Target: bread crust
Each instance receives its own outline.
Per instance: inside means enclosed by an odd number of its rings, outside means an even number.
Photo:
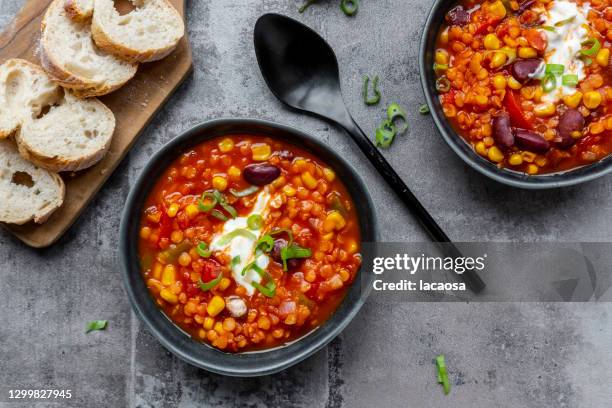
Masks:
[[[92,17],[92,11],[86,11],[82,9],[79,5],[78,0],[65,0],[64,8],[69,17],[74,21],[79,22],[85,22]]]
[[[133,64],[133,71],[129,77],[125,79],[125,81],[113,84],[94,82],[72,74],[61,67],[53,58],[48,49],[50,48],[47,43],[45,33],[48,23],[47,21],[54,7],[60,7],[63,0],[54,0],[47,9],[41,23],[41,40],[40,61],[43,68],[50,77],[56,82],[62,86],[73,90],[73,94],[80,98],[85,98],[105,95],[118,89],[130,80],[137,73],[137,65]]]
[[[164,2],[169,9],[182,24],[183,32],[182,36],[174,43],[162,48],[143,50],[139,50],[128,47],[118,42],[113,41],[111,37],[106,33],[101,22],[96,17],[95,7],[94,10],[91,28],[92,36],[96,45],[101,49],[126,61],[133,63],[142,63],[160,60],[172,53],[180,41],[184,37],[185,29],[183,19],[180,14],[168,0],[158,0]]]

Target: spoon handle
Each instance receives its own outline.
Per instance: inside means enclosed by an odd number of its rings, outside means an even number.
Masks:
[[[441,250],[451,257],[462,257],[461,251],[452,243],[450,239],[391,166],[378,149],[370,140],[351,117],[351,120],[341,125],[350,135],[378,171],[415,216],[431,237],[433,241],[446,244],[440,246]],[[486,285],[474,270],[468,270],[460,276],[474,293],[479,293],[484,289]]]

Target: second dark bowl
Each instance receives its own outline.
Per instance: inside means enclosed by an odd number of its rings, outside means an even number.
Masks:
[[[607,157],[595,163],[567,171],[549,174],[531,175],[507,169],[501,169],[476,153],[472,148],[453,128],[443,113],[435,86],[435,77],[433,69],[437,35],[445,20],[445,15],[456,3],[455,1],[441,0],[435,0],[426,22],[420,44],[419,59],[420,78],[425,97],[435,123],[443,138],[453,151],[471,167],[488,177],[504,184],[525,189],[545,189],[571,186],[592,180],[612,172],[612,156]]]
[[[291,143],[309,151],[322,160],[335,171],[346,187],[355,204],[360,222],[362,243],[375,242],[377,237],[377,226],[373,204],[364,183],[353,168],[329,147],[305,133],[290,127],[260,120],[242,119],[221,119],[200,124],[172,140],[153,156],[142,172],[130,193],[125,206],[120,231],[120,248],[124,285],[133,308],[145,325],[167,349],[188,363],[215,373],[233,376],[259,376],[275,373],[296,364],[322,348],[341,332],[359,311],[368,293],[361,289],[369,287],[374,275],[362,267],[341,304],[329,320],[307,335],[285,346],[258,352],[232,354],[222,352],[192,338],[180,329],[158,308],[148,290],[141,273],[138,252],[138,239],[143,203],[154,185],[170,163],[186,150],[209,139],[225,135],[242,134],[264,135]]]

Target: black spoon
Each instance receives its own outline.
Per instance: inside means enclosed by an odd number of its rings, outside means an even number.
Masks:
[[[448,256],[461,257],[461,252],[453,245],[448,237],[389,164],[384,157],[359,127],[349,113],[342,97],[337,59],[331,47],[314,31],[296,20],[277,14],[266,14],[259,18],[255,26],[254,37],[256,56],[265,81],[276,97],[290,107],[317,115],[339,125],[345,129],[363,152],[421,223],[435,242],[450,243],[440,246]],[[461,275],[469,288],[476,294],[484,289],[485,284],[474,271],[470,270]]]

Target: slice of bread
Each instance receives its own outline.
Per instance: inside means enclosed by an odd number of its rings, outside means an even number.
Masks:
[[[72,20],[80,22],[84,22],[88,20],[93,15],[94,0],[66,0],[64,6],[65,9],[68,15]]]
[[[37,116],[47,107],[57,102],[61,97],[61,90],[46,74],[40,67],[22,59],[10,59],[0,66],[0,139],[11,136],[21,125],[25,121]]]
[[[64,183],[58,174],[38,168],[25,160],[20,156],[13,141],[8,139],[0,140],[0,198],[0,222],[16,224],[24,224],[32,220],[38,223],[43,223],[58,208],[63,204],[65,189]]]
[[[53,0],[46,12],[42,22],[42,31],[40,57],[43,68],[54,80],[64,87],[73,89],[76,96],[85,97],[105,95],[119,88],[135,75],[137,69],[137,65],[122,60],[97,48],[91,37],[91,29],[89,23],[81,23],[71,20],[64,7],[64,0]]]
[[[131,0],[136,8],[123,16],[116,10],[113,0],[94,0],[94,9],[91,28],[94,41],[98,47],[127,61],[136,62],[148,62],[162,59],[172,52],[180,40],[184,36],[185,30],[183,19],[176,9],[166,0]]]
[[[111,142],[115,126],[115,119],[113,113],[101,102],[95,98],[85,99],[78,99],[67,91],[65,97],[56,105],[51,107],[45,115],[25,122],[15,137],[20,152],[23,157],[38,166],[48,170],[57,172],[68,171],[77,171],[90,167],[102,159],[107,152]]]

